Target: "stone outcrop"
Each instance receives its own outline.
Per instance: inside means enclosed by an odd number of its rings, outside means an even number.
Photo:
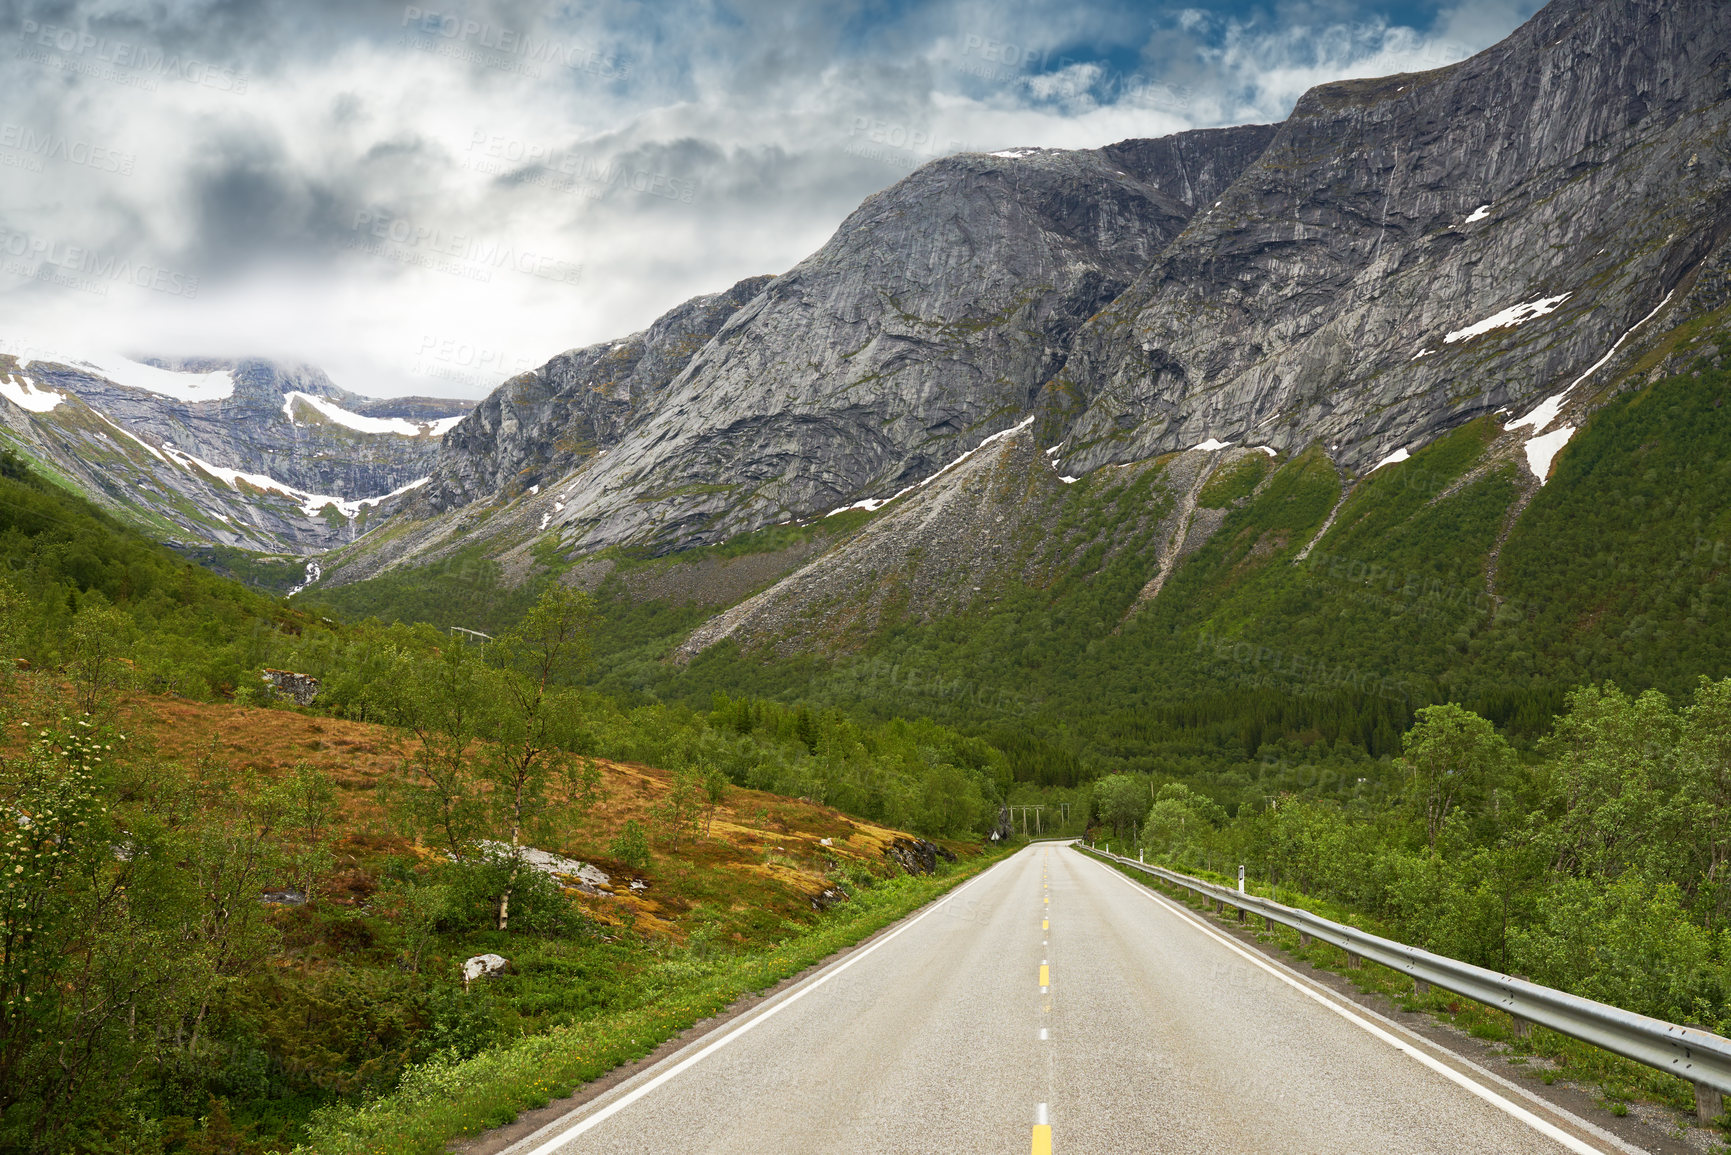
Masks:
[[[501,385],[446,436],[430,483],[414,502],[416,512],[437,512],[552,482],[618,443],[659,400],[666,387],[739,308],[753,298],[772,278],[763,275],[741,281],[724,292],[693,298],[657,319],[648,329],[625,338],[569,351]]]
[[[900,836],[884,849],[884,855],[910,875],[931,874],[935,872],[939,861],[956,862],[956,856],[950,851],[927,840]]]
[[[463,964],[462,975],[465,988],[475,981],[484,978],[496,978],[506,973],[509,966],[509,960],[495,953],[486,953],[468,958]]]
[[[318,679],[303,673],[267,668],[262,671],[262,679],[269,687],[274,696],[288,700],[299,706],[309,706],[317,696],[320,686]]]
[[[1082,151],[1027,149],[944,157],[866,201],[819,251],[785,274],[682,305],[639,336],[573,351],[503,386],[448,438],[438,469],[411,511],[432,520],[342,560],[349,577],[373,573],[407,556],[437,556],[482,533],[508,549],[537,534],[554,533],[574,554],[627,542],[665,552],[894,493],[934,473],[991,434],[1018,423],[1063,364],[1076,330],[1120,293],[1183,228],[1203,199],[1217,195],[1267,145],[1273,126],[1244,126]]]

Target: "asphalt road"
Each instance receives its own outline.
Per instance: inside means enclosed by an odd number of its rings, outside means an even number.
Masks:
[[[1071,848],[1043,843],[1018,853],[872,943],[516,1145],[510,1155],[851,1152],[1333,1153],[1615,1151],[1594,1130],[1247,949],[1188,912]]]

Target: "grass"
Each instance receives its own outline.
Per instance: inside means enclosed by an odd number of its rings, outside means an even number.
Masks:
[[[1640,1100],[1656,1103],[1680,1112],[1694,1113],[1694,1091],[1689,1082],[1535,1024],[1522,1033],[1516,1019],[1506,1013],[1433,986],[1420,995],[1410,977],[1364,959],[1358,967],[1348,967],[1345,951],[1316,939],[1301,947],[1297,931],[1276,925],[1253,932],[1259,940],[1277,947],[1288,956],[1343,976],[1362,992],[1382,995],[1404,1012],[1429,1014],[1481,1040],[1503,1045],[1514,1057],[1509,1060],[1523,1073],[1549,1086],[1560,1077],[1574,1082],[1597,1085],[1602,1104],[1614,1115],[1627,1115],[1629,1101]],[[1153,882],[1150,876],[1101,857],[1108,866],[1178,902],[1222,922],[1237,922],[1236,913],[1214,913],[1210,904],[1185,888]],[[1353,912],[1282,889],[1277,900],[1336,921],[1382,933]],[[1228,879],[1194,871],[1196,876],[1228,886]],[[1267,888],[1247,884],[1247,891],[1268,897]]]
[[[644,1057],[666,1040],[751,993],[763,991],[901,919],[1001,858],[1008,849],[976,858],[928,878],[902,877],[862,890],[823,922],[766,948],[702,961],[688,958],[663,996],[649,1004],[532,1036],[461,1062],[448,1053],[410,1070],[394,1091],[362,1105],[326,1110],[312,1121],[309,1144],[297,1150],[333,1155],[431,1155],[452,1140],[509,1123],[523,1110],[537,1109],[622,1064]]]

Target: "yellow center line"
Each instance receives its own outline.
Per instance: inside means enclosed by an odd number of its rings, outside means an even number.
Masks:
[[[1042,930],[1049,930],[1049,919],[1043,919],[1042,926]]]
[[[1050,986],[1049,971],[1049,965],[1043,963],[1040,968],[1040,986]]]
[[[1052,1144],[1051,1129],[1050,1125],[1036,1125],[1032,1127],[1031,1150],[1031,1155],[1052,1155],[1053,1148]]]

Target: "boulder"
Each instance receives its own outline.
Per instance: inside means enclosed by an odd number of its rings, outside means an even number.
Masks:
[[[471,957],[464,962],[462,971],[465,989],[478,978],[495,978],[504,973],[509,965],[509,960],[493,952]]]
[[[316,678],[297,672],[265,668],[262,672],[262,680],[267,684],[272,695],[279,698],[285,698],[301,706],[309,706],[319,693],[320,683]]]

